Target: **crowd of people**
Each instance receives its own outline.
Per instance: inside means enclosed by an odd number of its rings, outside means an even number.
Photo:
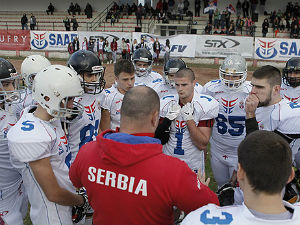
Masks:
[[[162,46],[157,37],[153,44],[147,44],[142,37],[140,44],[135,38],[131,44],[129,39],[122,38],[120,44],[118,44],[117,40],[119,39],[115,38],[110,42],[106,39],[102,37],[99,38],[91,37],[87,40],[86,36],[81,44],[77,36],[73,41],[68,44],[68,51],[70,55],[77,51],[81,49],[84,50],[88,50],[93,52],[97,54],[101,58],[103,63],[111,64],[116,62],[117,58],[117,54],[119,53],[123,59],[130,59],[136,50],[140,48],[145,48],[149,50],[153,53],[154,64],[159,65],[160,62],[159,57],[162,51],[164,51],[164,62],[168,61],[170,54],[170,42],[167,38],[164,48]]]
[[[300,152],[300,128],[294,124],[300,124],[300,58],[290,58],[282,71],[272,65],[265,65],[255,70],[251,78],[247,81],[247,62],[241,55],[228,56],[221,64],[219,70],[219,79],[210,81],[203,86],[197,82],[194,71],[180,58],[170,58],[164,62],[162,75],[151,70],[155,60],[150,51],[137,43],[140,47],[133,51],[131,60],[126,56],[115,61],[113,74],[115,82],[105,89],[105,69],[103,65],[103,49],[96,54],[92,51],[79,49],[79,41],[75,40],[76,51],[70,55],[66,65],[52,65],[48,59],[40,55],[32,55],[25,58],[19,74],[8,60],[0,58],[0,108],[2,133],[1,138],[0,185],[1,193],[0,205],[1,219],[7,224],[22,224],[29,205],[32,224],[100,224],[171,224],[183,219],[182,224],[275,224],[300,224],[299,186]],[[208,187],[210,180],[205,175],[206,160],[210,160],[213,176],[219,188],[216,194]],[[153,43],[154,53],[159,54],[159,39]],[[104,47],[107,41],[100,37],[98,45]],[[207,151],[209,142],[211,157],[207,159]],[[21,86],[22,79],[26,86]]]

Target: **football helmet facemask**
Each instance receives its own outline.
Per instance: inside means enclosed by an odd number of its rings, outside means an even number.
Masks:
[[[38,72],[47,67],[51,65],[50,61],[46,58],[44,56],[38,55],[29,55],[31,56],[27,56],[23,61],[21,67],[21,74],[27,87],[30,89],[32,89],[32,85],[34,77]]]
[[[37,73],[33,82],[33,86],[32,90],[33,94],[33,98],[45,109],[46,109],[49,114],[55,118],[60,118],[62,122],[70,123],[75,122],[74,117],[79,118],[83,112],[83,106],[77,102],[74,101],[74,98],[83,95],[83,90],[78,74],[73,70],[65,66],[59,65],[52,65]],[[73,100],[72,107],[68,107],[69,100]]]
[[[171,88],[175,88],[175,82],[174,78],[172,79],[170,79],[169,75],[172,74],[174,74],[181,69],[186,68],[187,68],[186,64],[185,63],[182,59],[176,58],[171,58],[165,63],[164,68],[164,79],[166,84]]]
[[[298,86],[300,86],[300,58],[298,57],[293,57],[287,61],[285,68],[283,68],[283,82],[288,86],[290,86],[294,88]],[[290,76],[293,75],[290,73],[295,73],[298,75],[294,76]]]
[[[15,104],[22,102],[24,99],[25,87],[21,86],[21,82],[22,78],[18,73],[17,75],[16,70],[12,64],[8,61],[6,59],[0,58],[0,103],[4,103]]]
[[[242,56],[238,55],[233,55],[225,58],[224,62],[222,64],[219,69],[219,76],[222,84],[231,89],[236,89],[240,87],[245,81],[247,77],[247,65],[245,60]]]
[[[80,50],[72,54],[68,61],[68,67],[69,67],[75,70],[80,76],[82,86],[85,92],[85,93],[92,94],[99,94],[104,88],[106,83],[104,79],[105,67],[101,66],[101,62],[99,58],[92,52],[87,50]],[[90,75],[95,75],[95,81],[91,82],[87,81],[88,77],[92,76]]]
[[[152,59],[152,55],[150,51],[144,48],[138,48],[134,53],[132,57],[133,64],[135,69],[135,73],[138,77],[142,77],[146,76],[150,74],[152,70],[152,65],[153,61]],[[146,68],[137,66],[137,62],[140,62],[147,63],[148,66]]]

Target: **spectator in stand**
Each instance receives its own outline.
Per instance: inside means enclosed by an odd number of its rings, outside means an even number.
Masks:
[[[75,5],[75,10],[74,10],[76,14],[77,11],[79,16],[81,13],[81,8],[77,2]]]
[[[228,7],[226,7],[225,14],[226,25],[226,29],[228,30],[230,25],[230,18],[231,14],[228,9]]]
[[[207,6],[208,8],[209,2],[211,0],[205,0],[203,1],[204,7],[203,9],[205,9]]]
[[[30,30],[35,30],[36,22],[36,17],[32,14],[31,13],[30,22]]]
[[[86,37],[84,37],[84,41],[82,43],[81,49],[84,50],[88,50],[88,42]]]
[[[75,15],[75,7],[73,3],[74,2],[71,2],[69,7],[68,10],[67,9],[69,15],[71,15],[72,12],[72,15]]]
[[[139,26],[139,23],[142,28],[142,7],[138,7],[135,13],[136,15],[137,26]]]
[[[271,12],[270,18],[270,22],[272,25],[273,28],[274,21],[277,16],[276,10],[272,11],[274,12]]]
[[[246,18],[249,16],[249,8],[250,4],[249,4],[248,0],[244,0],[242,4],[243,13],[243,17]]]
[[[286,27],[286,19],[285,21],[283,14],[282,16],[279,23],[279,27],[280,31],[284,31],[284,30]]]
[[[233,21],[230,23],[230,25],[227,31],[227,35],[234,36],[235,36],[235,31],[236,33],[235,28]]]
[[[171,13],[174,9],[175,5],[175,1],[173,0],[169,0],[168,3],[168,8]]]
[[[212,24],[212,20],[214,13],[215,10],[213,6],[213,4],[211,1],[210,6],[208,11],[209,17],[209,23]]]
[[[79,26],[76,17],[75,19],[75,15],[74,14],[71,20],[73,31],[77,31],[78,26]]]
[[[218,9],[216,9],[214,13],[214,28],[220,29],[219,28],[221,16],[220,13]]]
[[[162,0],[159,0],[156,5],[156,11],[159,12],[162,10],[163,10],[163,4]]]
[[[290,25],[290,20],[291,18],[290,13],[286,13],[285,15],[286,25],[287,30],[290,31],[291,23]]]
[[[134,39],[132,45],[132,54],[134,54],[135,50],[139,49],[138,48],[138,46],[137,39]]]
[[[93,13],[92,7],[88,2],[84,11],[85,13],[86,16],[87,14],[87,18],[92,18],[92,11]]]
[[[72,43],[71,41],[68,45],[68,51],[70,55],[74,53],[74,48]]]
[[[221,15],[220,23],[221,29],[225,29],[224,28],[226,25],[226,13],[224,9]]]
[[[246,35],[249,35],[250,31],[250,27],[252,26],[252,18],[251,20],[250,16],[248,16],[245,21],[246,27]]]
[[[107,11],[105,22],[107,22],[110,18],[111,20],[112,13],[112,9],[110,9],[109,11],[108,9],[108,13]]]
[[[160,23],[160,19],[161,20],[163,24],[165,20],[166,22],[166,14],[162,11],[164,10],[161,10],[158,15],[157,20],[158,18],[158,23]]]
[[[116,63],[117,57],[117,53],[118,45],[115,37],[111,43],[111,47],[112,55],[113,63]]]
[[[208,23],[204,30],[205,32],[205,34],[212,34],[212,25],[209,23]]]
[[[72,43],[74,51],[75,52],[79,50],[80,50],[79,45],[79,40],[77,36],[76,36],[73,41]]]
[[[199,18],[200,14],[201,4],[200,0],[195,0],[195,16],[198,16]]]
[[[300,9],[297,1],[294,6],[294,15],[295,17],[299,17],[300,13]]]
[[[170,56],[170,42],[168,38],[166,41],[165,48],[164,62],[164,66],[169,60]]]
[[[51,15],[53,15],[54,10],[54,5],[53,7],[52,3],[50,3],[47,10],[46,11],[46,12],[48,16],[50,11]]]
[[[236,20],[236,29],[237,31],[240,30],[242,36],[242,32],[244,24],[244,20],[242,18],[241,19],[239,15]]]
[[[273,30],[275,34],[275,38],[276,37],[278,32],[279,32],[279,20],[277,16],[276,16],[273,22]]]
[[[66,17],[63,21],[63,22],[65,26],[66,31],[70,31],[70,27],[71,27],[70,21],[68,17]]]
[[[100,58],[100,56],[102,56],[101,59],[102,57],[102,62],[104,62],[104,43],[105,45],[104,38],[102,37],[100,37],[100,39],[98,43],[97,44],[98,57]]]
[[[156,40],[153,44],[153,50],[155,54],[154,61],[154,65],[159,65],[159,55],[161,50],[160,41],[159,43],[158,38],[156,38]]]
[[[136,12],[138,7],[137,6],[134,2],[131,7],[131,12],[135,13]],[[131,14],[130,13],[130,15],[131,15]]]
[[[190,4],[188,0],[184,0],[183,5],[184,3],[184,6],[183,11],[185,15],[188,10]]]
[[[111,64],[113,63],[112,58],[112,52],[111,47],[107,39],[105,41],[104,47],[104,51],[106,55],[107,60],[107,64]]]
[[[165,0],[163,2],[163,8],[162,8],[164,13],[167,14],[168,10],[168,2]]]
[[[250,0],[251,8],[251,15],[252,17],[255,12],[256,14],[256,9],[258,2],[258,0]]]
[[[299,26],[296,24],[293,25],[295,26],[292,26],[290,34],[290,38],[298,38],[299,36]]]
[[[177,12],[179,16],[179,20],[183,20],[183,13],[184,5],[183,0],[179,0],[178,4],[177,5]]]
[[[150,16],[151,11],[150,13],[150,6],[149,8],[147,1],[144,6],[144,11],[145,15],[144,13],[144,19],[145,19],[149,16]]]
[[[21,19],[22,30],[24,30],[25,27],[26,29],[27,31],[28,29],[28,24],[27,26],[28,20],[28,19],[26,15],[27,14],[23,14],[22,18]]]
[[[242,6],[242,4],[240,0],[238,0],[236,6],[236,15],[238,18],[241,14]]]
[[[265,6],[266,0],[260,0],[260,14],[262,15],[266,15],[265,10]]]
[[[269,25],[268,20],[269,19],[265,18],[263,23],[262,24],[262,31],[263,37],[266,37],[266,35],[268,32]]]

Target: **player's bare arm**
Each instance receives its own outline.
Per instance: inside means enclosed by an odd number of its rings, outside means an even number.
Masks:
[[[101,118],[100,125],[99,133],[101,133],[101,131],[106,131],[104,130],[110,129],[110,122],[111,122],[110,118],[110,114],[109,110],[105,109],[102,108],[101,114]]]
[[[199,150],[205,150],[209,141],[211,134],[211,130],[213,130],[209,127],[197,127],[195,121],[193,120],[189,120],[188,122],[187,120],[187,125],[193,144],[196,145]]]
[[[53,172],[50,162],[50,157],[47,157],[42,159],[30,162],[29,164],[34,174],[34,176],[44,192],[49,201],[55,202],[56,203],[60,205],[73,206],[80,206],[84,204],[84,200],[82,196],[72,193],[69,191],[65,189],[60,187]]]

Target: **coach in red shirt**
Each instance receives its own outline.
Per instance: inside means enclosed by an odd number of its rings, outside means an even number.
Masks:
[[[88,143],[82,147],[70,169],[70,177],[75,187],[79,188],[85,186],[89,198],[89,202],[94,210],[93,224],[173,224],[173,205],[187,213],[209,203],[218,204],[218,199],[215,193],[208,188],[187,165],[186,163],[176,158],[163,154],[161,145],[158,139],[153,138],[159,119],[159,99],[154,90],[145,86],[131,88],[124,96],[121,112],[120,132],[107,131],[98,136],[96,141]]]

